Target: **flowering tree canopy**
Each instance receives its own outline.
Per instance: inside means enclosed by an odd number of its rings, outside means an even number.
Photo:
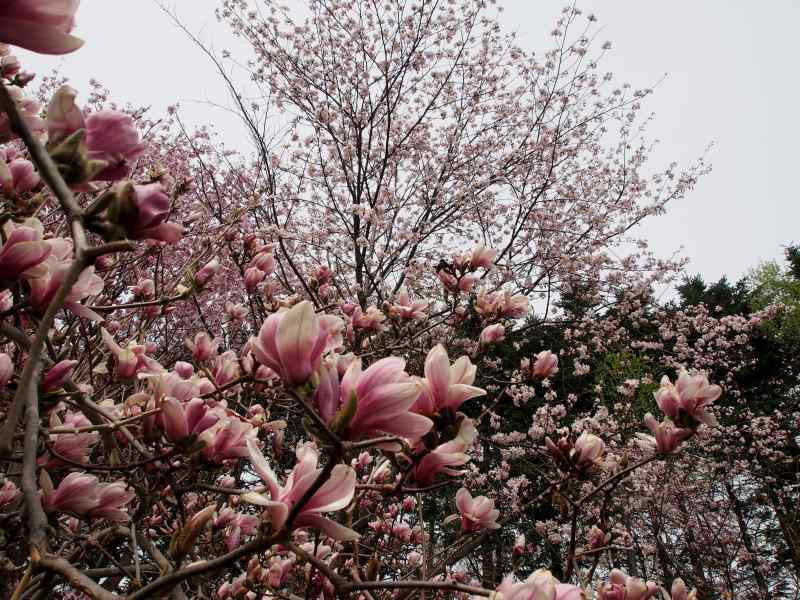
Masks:
[[[649,90],[632,90],[598,69],[608,44],[595,48],[595,17],[567,7],[553,29],[554,49],[534,55],[503,33],[484,0],[307,0],[310,16],[303,20],[274,1],[221,0],[217,15],[253,49],[245,65],[264,99],[247,105],[231,76],[225,75],[256,149],[235,154],[217,147],[207,129],[186,130],[174,106],[163,120],[114,104],[98,85],[88,95],[51,76],[34,92],[13,46],[49,55],[77,51],[83,42],[71,34],[79,0],[8,0],[0,9],[0,551],[0,590],[7,598],[277,598],[604,600],[795,597],[800,575],[796,304],[797,274],[778,272],[757,285],[709,290],[696,278],[681,285],[681,301],[662,306],[651,297],[653,286],[680,277],[681,263],[656,259],[632,229],[690,191],[705,165],[651,169],[639,114]],[[266,135],[263,124],[274,114],[287,124],[278,135]]]

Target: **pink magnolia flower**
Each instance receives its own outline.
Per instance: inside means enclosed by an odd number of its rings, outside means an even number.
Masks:
[[[278,312],[270,315],[260,329],[259,336],[251,340],[253,354],[259,362],[275,371],[288,386],[302,386],[319,367],[322,355],[340,343],[340,334],[343,324],[341,320],[329,315],[317,316],[311,303],[304,300],[287,311]]]
[[[50,435],[50,442],[57,455],[78,463],[87,463],[90,449],[99,439],[99,434],[95,431],[79,433],[62,433]],[[51,429],[66,427],[67,428],[77,428],[91,425],[90,421],[79,411],[67,410],[62,421],[57,411],[53,410],[50,415],[49,424]],[[48,452],[39,458],[38,464],[48,467],[58,466],[62,462],[56,457],[51,458]]]
[[[526,538],[524,534],[520,534],[516,536],[514,545],[512,551],[513,557],[518,558],[525,554],[526,546]]]
[[[124,212],[120,211],[119,224],[125,228],[128,238],[134,240],[141,240],[148,239],[170,243],[179,242],[183,236],[183,226],[167,220],[171,209],[170,199],[161,183],[157,182],[143,185],[132,185],[133,193]]]
[[[419,393],[419,385],[410,380],[404,370],[405,360],[391,357],[376,362],[363,372],[360,359],[351,360],[340,384],[336,358],[324,363],[318,372],[319,384],[315,392],[315,402],[323,420],[332,424],[341,406],[347,405],[355,399],[355,410],[348,423],[338,425],[344,429],[341,433],[349,439],[359,439],[366,436],[384,433],[416,440],[430,430],[432,423],[429,419],[408,411]]]
[[[248,292],[253,292],[256,288],[266,277],[266,273],[255,267],[251,266],[246,269],[244,273],[244,285]]]
[[[25,159],[17,158],[8,163],[0,159],[0,186],[5,194],[10,197],[14,197],[32,190],[39,186],[41,179],[31,162]]]
[[[130,502],[136,495],[134,491],[127,488],[126,484],[121,481],[110,483],[102,483],[97,486],[95,490],[96,504],[89,512],[89,516],[93,518],[104,518],[114,522],[127,522],[130,518],[128,514],[122,508]]]
[[[374,305],[368,307],[366,311],[357,306],[354,310],[351,319],[354,328],[378,332],[385,330],[383,323],[387,317]]]
[[[139,132],[131,115],[111,110],[100,110],[89,115],[85,120],[86,138],[89,159],[102,161],[108,164],[92,178],[98,181],[118,181],[130,175],[132,168],[130,164],[144,152],[145,146],[140,141]]]
[[[43,263],[45,273],[29,279],[30,291],[29,299],[31,304],[37,312],[42,313],[46,310],[65,278],[71,266],[73,253],[72,242],[59,238],[47,241],[51,246],[52,250]],[[103,321],[102,317],[79,302],[90,296],[96,296],[103,290],[104,284],[103,279],[96,275],[94,266],[89,266],[83,270],[78,280],[69,291],[64,302],[64,307],[79,316],[95,321]]]
[[[391,314],[405,320],[419,320],[425,318],[428,307],[428,302],[420,300],[412,301],[405,287],[403,286],[395,296],[394,303],[390,305],[389,310]]]
[[[96,493],[98,482],[97,477],[85,473],[71,472],[61,481],[57,489],[54,489],[52,481],[46,471],[42,469],[39,483],[42,490],[42,499],[43,507],[46,512],[69,512],[81,515],[89,512],[97,504]]]
[[[488,270],[493,266],[493,262],[498,253],[495,249],[487,248],[483,243],[478,243],[473,249],[470,258],[470,264],[474,269],[481,268]]]
[[[5,0],[0,7],[0,42],[15,45],[38,53],[59,55],[73,52],[82,46],[83,41],[69,34],[74,26],[74,19],[80,0]]]
[[[194,280],[199,286],[205,286],[216,274],[219,270],[221,266],[219,259],[216,256],[195,273]]]
[[[257,515],[239,513],[230,507],[226,507],[219,512],[213,523],[214,528],[225,528],[224,542],[229,552],[239,546],[243,537],[248,537],[253,535],[257,532],[258,528],[259,519]]]
[[[135,497],[135,492],[126,490],[126,486],[123,482],[99,483],[97,477],[85,473],[71,472],[62,480],[56,490],[47,472],[43,469],[40,474],[39,482],[42,493],[42,504],[45,512],[66,512],[96,518],[103,518],[117,522],[125,522],[129,520],[129,515],[121,509]]]
[[[631,577],[618,569],[613,569],[610,574],[609,578],[609,582],[601,584],[598,593],[598,600],[645,600],[655,596],[658,592],[658,587],[655,583],[647,582],[637,578]]]
[[[9,355],[5,353],[0,353],[0,388],[4,388],[12,378],[15,370],[13,361]]]
[[[235,416],[227,416],[217,421],[214,425],[204,431],[198,436],[198,440],[204,444],[203,455],[213,462],[220,462],[231,459],[241,458],[248,455],[247,442],[256,439],[258,431],[248,423]]]
[[[525,316],[529,311],[529,301],[526,295],[519,294],[513,295],[507,291],[488,292],[487,290],[482,290],[478,295],[475,305],[475,310],[486,319],[500,318],[504,317],[517,318]]]
[[[173,369],[182,379],[187,380],[193,376],[194,372],[194,367],[190,363],[183,361],[177,361],[174,366]]]
[[[508,575],[497,589],[496,600],[556,600],[557,596],[556,588],[558,582],[547,569],[539,569],[532,574],[524,581],[515,583],[513,575]],[[560,598],[557,600],[564,600]]]
[[[440,280],[448,290],[454,293],[463,292],[470,292],[479,278],[477,276],[470,274],[464,274],[457,278],[451,274],[444,271],[438,271],[437,274]]]
[[[576,466],[583,468],[591,467],[599,462],[605,450],[605,445],[602,439],[595,435],[583,431],[576,441],[573,449],[570,454],[572,460]]]
[[[691,375],[683,369],[674,385],[666,374],[661,381],[661,387],[653,394],[661,411],[676,423],[690,425],[692,421],[697,421],[713,427],[717,424],[716,417],[706,409],[721,395],[721,388],[717,385],[710,385],[706,376],[702,374]],[[690,423],[684,423],[689,417]]]
[[[251,262],[252,267],[264,273],[264,276],[268,276],[274,272],[277,265],[276,259],[271,251],[264,250],[255,255]]]
[[[4,226],[5,242],[0,250],[0,280],[13,281],[25,277],[36,277],[44,275],[47,270],[42,264],[48,257],[52,250],[51,244],[43,240],[43,227],[40,221],[34,218],[30,218],[21,224],[16,224],[12,221],[8,221]]]
[[[479,343],[483,346],[494,343],[498,343],[505,339],[505,327],[501,324],[498,323],[485,327],[480,334],[479,339]]]
[[[178,442],[192,435],[197,435],[205,431],[217,423],[224,416],[224,410],[210,408],[205,401],[199,398],[194,398],[187,402],[182,402],[173,397],[167,397],[161,402],[163,424],[165,437],[172,442]]]
[[[339,389],[340,398],[343,405],[347,404],[352,398],[356,398],[356,411],[346,431],[348,439],[355,440],[374,435],[385,434],[402,437],[415,441],[427,433],[433,425],[431,420],[410,410],[419,394],[419,384],[408,377],[404,370],[406,360],[395,357],[388,357],[375,362],[363,372],[360,359],[354,360],[343,377]],[[330,369],[331,377],[334,370]]]
[[[549,350],[538,352],[530,373],[535,377],[541,378],[543,379],[550,378],[558,372],[558,356]],[[527,370],[530,363],[524,358],[523,370]]]
[[[640,433],[636,434],[643,446],[648,448],[655,449],[660,453],[672,453],[680,446],[682,442],[693,435],[693,430],[677,428],[669,417],[665,417],[663,422],[659,423],[651,413],[647,413],[644,418],[644,422],[653,434],[653,436]]]
[[[500,513],[494,506],[494,500],[488,498],[484,496],[479,496],[474,498],[466,488],[462,487],[457,491],[455,499],[456,506],[460,514],[461,528],[463,532],[471,532],[480,531],[484,529],[497,529],[501,527],[497,522]],[[452,515],[445,520],[447,521],[459,518],[459,515]]]
[[[110,110],[101,110],[93,113],[86,117],[76,103],[77,92],[69,86],[61,86],[53,96],[49,105],[47,117],[48,147],[54,149],[70,136],[79,131],[85,131],[85,137],[80,146],[85,153],[85,159],[98,162],[99,169],[93,169],[91,179],[97,181],[118,181],[128,176],[132,169],[130,164],[144,152],[145,146],[140,142],[139,133],[132,116],[121,112]]]
[[[470,385],[475,381],[476,369],[467,356],[462,356],[451,365],[447,352],[443,346],[439,344],[429,351],[425,361],[423,387],[414,407],[415,412],[425,415],[433,415],[445,409],[457,410],[466,400],[486,394],[484,390]]]
[[[671,589],[671,600],[697,600],[697,590],[693,590],[689,592],[684,582],[681,578],[676,578],[673,582]]]
[[[10,480],[6,479],[0,486],[0,508],[3,508],[15,501],[20,494],[20,491],[16,485]]]
[[[214,377],[214,384],[218,387],[224,386],[238,377],[240,373],[240,368],[238,358],[234,351],[228,350],[215,358],[212,373]]]
[[[465,465],[469,460],[467,452],[471,447],[477,435],[477,431],[470,419],[464,418],[461,422],[457,436],[452,440],[440,445],[421,459],[414,470],[414,478],[420,485],[428,485],[432,483],[437,475],[441,473],[450,476],[458,476],[464,473],[454,468]]]
[[[212,339],[208,333],[204,332],[199,332],[195,335],[193,340],[185,339],[185,344],[192,353],[194,360],[199,363],[206,362],[216,355],[219,346],[219,342]]]
[[[39,117],[41,105],[37,100],[29,97],[25,97],[21,89],[16,86],[10,86],[6,88],[9,94],[17,105],[22,115],[24,121],[33,134],[40,134],[44,132],[46,127],[44,120]],[[0,115],[0,143],[4,143],[17,138],[18,134],[13,129],[6,113],[2,112]]]
[[[161,372],[163,369],[159,363],[146,355],[146,345],[130,342],[124,349],[118,345],[111,334],[105,329],[101,327],[101,336],[104,342],[111,352],[115,363],[115,373],[117,377],[124,379],[129,379],[134,377],[140,373],[147,373],[152,374]]]
[[[247,315],[247,308],[243,304],[239,303],[226,302],[225,309],[225,313],[231,319],[235,321],[240,321],[244,319]]]
[[[285,525],[289,512],[323,471],[318,468],[319,454],[312,443],[298,444],[296,451],[296,464],[284,486],[280,486],[277,478],[263,455],[252,440],[247,444],[251,461],[255,470],[267,487],[268,495],[250,493],[242,495],[242,500],[264,507],[274,530],[279,530]],[[296,527],[310,527],[321,530],[324,534],[339,541],[354,540],[360,537],[358,533],[323,516],[323,513],[333,512],[343,509],[349,505],[354,496],[356,477],[355,471],[349,466],[341,464],[334,466],[329,479],[321,486],[301,509],[293,524]]]
[[[70,376],[74,368],[78,364],[78,360],[62,360],[54,365],[44,374],[41,385],[43,391],[45,392],[60,388]]]

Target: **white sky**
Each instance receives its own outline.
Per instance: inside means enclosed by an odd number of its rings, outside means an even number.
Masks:
[[[651,86],[668,74],[644,106],[657,114],[648,132],[661,142],[653,162],[689,164],[713,142],[708,158],[714,169],[685,200],[672,205],[667,215],[653,219],[642,231],[660,257],[680,251],[691,259],[689,271],[702,273],[708,282],[726,274],[736,278],[760,261],[782,257],[782,246],[800,238],[800,210],[794,177],[800,170],[797,144],[800,139],[800,121],[796,118],[800,85],[797,78],[796,28],[800,18],[800,2],[794,0],[579,0],[578,7],[598,15],[602,38],[613,41],[613,49],[601,67],[614,72],[618,81],[629,81],[634,88]],[[247,151],[247,140],[234,117],[209,103],[230,105],[223,85],[207,58],[163,14],[154,0],[82,0],[76,33],[87,41],[82,50],[62,58],[36,56],[20,51],[27,68],[43,74],[56,65],[86,97],[88,79],[95,78],[111,90],[115,100],[152,107],[152,115],[161,115],[169,104],[181,103],[183,120],[192,125],[213,123],[227,146]],[[505,9],[501,19],[507,30],[516,30],[522,47],[540,52],[550,47],[549,33],[566,0],[497,0]],[[216,49],[237,49],[237,41],[213,16],[219,0],[166,0],[190,30]]]

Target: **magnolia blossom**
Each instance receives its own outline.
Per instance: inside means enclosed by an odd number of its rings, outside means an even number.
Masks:
[[[101,336],[104,342],[111,352],[115,363],[115,373],[117,377],[124,379],[129,379],[134,377],[140,373],[158,373],[164,370],[159,363],[146,355],[147,345],[130,342],[124,349],[117,344],[113,337],[105,328],[101,328]]]
[[[484,289],[480,291],[475,303],[475,309],[485,319],[490,319],[506,317],[516,318],[525,316],[529,311],[529,302],[527,296],[520,294],[513,295],[507,291],[502,291],[490,292]]]
[[[482,243],[478,243],[473,249],[469,261],[471,267],[475,269],[482,268],[487,270],[491,269],[494,260],[498,253],[498,251],[494,249],[488,248]]]
[[[14,365],[13,361],[9,355],[5,353],[0,353],[0,389],[4,388],[11,379],[14,373]]]
[[[247,422],[235,416],[227,416],[220,419],[212,426],[202,432],[198,437],[198,441],[204,444],[203,455],[213,462],[219,462],[248,456],[247,443],[257,438],[258,430],[254,428]]]
[[[681,578],[676,578],[673,582],[671,589],[671,600],[697,600],[697,590],[692,590],[690,593],[684,582]]]
[[[42,264],[48,257],[52,250],[52,245],[43,239],[43,226],[38,219],[30,218],[19,225],[9,220],[3,225],[5,242],[0,250],[0,280],[12,281],[18,278],[43,276],[48,270]]]
[[[44,272],[29,279],[30,291],[29,299],[31,304],[37,312],[43,313],[55,296],[72,265],[73,259],[73,243],[69,240],[58,238],[47,241],[51,247],[51,251],[44,262],[40,266],[44,267]],[[87,297],[97,295],[103,290],[104,284],[103,279],[96,275],[94,266],[89,266],[82,271],[77,282],[69,289],[63,306],[77,315],[95,321],[103,321],[102,317],[80,302]]]
[[[468,274],[463,274],[459,278],[444,270],[440,270],[436,272],[439,279],[447,290],[454,293],[463,292],[469,292],[474,286],[478,278],[474,275]]]
[[[477,431],[471,419],[465,418],[461,422],[457,436],[452,440],[440,445],[432,451],[424,455],[415,468],[414,477],[417,482],[422,485],[427,485],[433,482],[436,476],[441,473],[450,476],[459,476],[464,472],[454,468],[465,465],[469,460],[468,452],[477,436]]]
[[[385,329],[383,323],[387,317],[375,306],[373,305],[368,307],[366,311],[362,311],[360,307],[356,306],[351,317],[353,327],[369,331],[379,332]]]
[[[672,453],[679,447],[682,442],[692,436],[694,432],[690,429],[682,429],[676,427],[669,417],[665,417],[663,422],[659,423],[651,413],[647,413],[644,418],[644,422],[653,434],[653,436],[640,433],[636,434],[643,446],[656,449],[660,453]]]
[[[15,501],[20,494],[19,488],[10,480],[5,479],[0,487],[0,508],[3,508]]]
[[[200,363],[205,362],[209,360],[216,355],[219,346],[219,342],[215,340],[206,332],[199,332],[195,335],[193,340],[185,339],[185,344],[192,354],[194,360]]]
[[[319,454],[312,443],[298,444],[296,451],[296,465],[282,487],[266,459],[252,440],[247,443],[250,459],[255,470],[267,487],[268,495],[250,493],[242,495],[243,500],[266,508],[266,513],[274,530],[279,530],[285,525],[289,512],[323,471],[318,468]],[[334,466],[329,478],[302,507],[293,524],[296,527],[314,527],[335,540],[354,540],[360,537],[356,532],[333,521],[321,514],[340,510],[348,506],[353,498],[355,490],[356,474],[352,468],[346,465],[339,464]]]
[[[683,369],[674,385],[666,374],[661,381],[661,387],[653,394],[660,409],[677,424],[683,425],[688,417],[691,423],[685,423],[690,426],[692,421],[697,421],[713,427],[717,424],[716,417],[707,409],[721,394],[721,388],[717,385],[710,385],[706,376],[702,374],[691,375]]]
[[[183,226],[167,220],[171,210],[171,202],[162,183],[156,182],[143,185],[123,185],[118,192],[120,199],[118,203],[119,207],[113,214],[112,221],[123,228],[128,238],[134,240],[143,240],[148,239],[170,243],[174,243],[181,240],[183,236]]]
[[[252,266],[245,269],[243,279],[246,291],[253,292],[257,288],[258,284],[262,282],[266,277],[266,273],[256,267]]]
[[[495,600],[557,600],[556,589],[558,582],[547,569],[538,569],[523,582],[514,582],[513,575],[508,575],[497,589]],[[563,598],[558,598],[558,600],[563,600]]]
[[[408,293],[407,289],[404,287],[399,290],[394,299],[394,304],[390,304],[388,309],[391,314],[405,320],[419,320],[425,318],[429,303],[422,300],[412,301]]]
[[[497,324],[489,325],[482,330],[479,337],[479,342],[481,346],[500,342],[505,339],[505,327],[501,324]]]
[[[15,45],[38,53],[59,55],[73,52],[82,46],[83,41],[69,34],[74,26],[74,19],[80,0],[5,0],[0,6],[0,42]]]
[[[131,115],[111,110],[100,110],[89,115],[85,121],[87,150],[89,159],[103,162],[107,165],[92,177],[96,181],[118,181],[130,175],[132,169],[131,163],[145,151],[145,145],[140,142],[139,132]]]
[[[20,158],[15,159],[8,163],[0,158],[0,187],[6,196],[13,197],[26,193],[38,187],[41,182],[41,178],[35,170],[33,165],[30,161]]]
[[[194,281],[200,286],[204,286],[214,277],[219,270],[221,266],[219,259],[215,256],[194,274]]]
[[[655,596],[658,592],[658,586],[652,582],[646,582],[638,578],[631,577],[618,569],[613,569],[610,574],[609,578],[609,582],[601,584],[598,593],[598,600],[645,600]]]
[[[57,457],[51,458],[48,452],[39,458],[38,463],[47,467],[55,466],[60,463],[59,456],[77,463],[87,463],[89,451],[99,440],[99,433],[95,431],[78,433],[58,433],[50,435],[50,443]],[[53,410],[50,415],[49,424],[51,429],[62,428],[77,428],[91,425],[90,421],[79,411],[67,410],[62,421],[57,411]]]
[[[84,118],[83,112],[75,102],[77,91],[68,86],[62,86],[56,91],[49,104],[47,117],[48,147],[53,151],[60,153],[59,146],[63,141],[68,143],[61,147],[66,152],[65,157],[71,160],[84,160],[89,169],[81,174],[82,178],[97,181],[118,181],[128,176],[131,171],[131,163],[144,152],[145,147],[140,141],[139,132],[131,115],[111,110],[102,110],[95,112]],[[83,131],[85,139],[76,141],[81,151],[76,153],[72,148],[76,142],[74,135]]]
[[[602,439],[595,435],[583,431],[576,441],[570,455],[572,460],[576,466],[584,468],[592,466],[599,462],[605,450],[605,445]]]
[[[479,496],[474,498],[466,488],[461,487],[456,494],[455,502],[460,515],[462,532],[470,532],[479,531],[485,529],[497,529],[501,526],[497,522],[500,512],[494,506],[494,500],[488,498],[484,496]],[[459,517],[459,515],[451,515],[447,520],[452,520]]]
[[[311,303],[304,300],[288,310],[271,314],[260,329],[258,337],[251,339],[252,350],[257,360],[277,373],[288,386],[299,386],[307,382],[311,376],[319,367],[322,355],[341,343],[340,333],[343,326],[342,320],[329,315],[317,316]]]
[[[225,529],[224,541],[226,548],[230,551],[239,546],[243,537],[248,537],[253,535],[257,532],[258,528],[259,519],[257,515],[239,513],[230,507],[226,507],[219,512],[213,523],[214,528]]]
[[[129,516],[123,509],[135,496],[135,492],[127,490],[125,482],[100,483],[96,477],[85,473],[71,472],[60,482],[58,488],[54,488],[52,481],[46,471],[42,470],[40,476],[39,484],[42,491],[42,504],[45,512],[67,512],[83,516],[108,519],[117,522],[125,522],[129,520]]]
[[[410,410],[419,394],[420,385],[405,374],[405,360],[395,357],[389,357],[376,362],[362,372],[361,359],[356,359],[352,362],[339,383],[337,370],[332,363],[320,371],[320,384],[316,396],[321,415],[330,421],[341,405],[343,411],[352,411],[352,416],[345,420],[343,433],[348,439],[355,440],[370,436],[384,434],[398,436],[414,441],[426,434],[433,425],[431,420]],[[356,407],[350,408],[354,401]]]
[[[530,368],[530,373],[535,377],[544,379],[552,377],[558,372],[558,356],[549,350],[538,352],[531,369],[529,359],[522,359],[521,364],[522,371],[528,371]]]
[[[180,441],[191,435],[198,435],[213,426],[225,415],[224,410],[215,408],[210,408],[205,401],[199,398],[194,398],[184,403],[173,397],[166,397],[161,404],[162,410],[161,414],[165,436],[169,441],[176,442]]]
[[[70,376],[74,368],[79,361],[66,359],[59,362],[52,366],[43,376],[41,386],[45,392],[60,388]]]
[[[444,409],[457,410],[466,400],[486,394],[484,390],[470,385],[475,381],[476,369],[467,356],[462,356],[451,365],[447,352],[440,343],[428,352],[424,367],[425,377],[420,395],[414,407],[415,412],[425,415],[433,415]]]

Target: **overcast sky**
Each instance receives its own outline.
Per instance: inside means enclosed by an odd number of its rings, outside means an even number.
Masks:
[[[714,169],[685,200],[672,205],[667,215],[653,219],[642,231],[660,257],[680,252],[692,259],[689,268],[711,280],[726,274],[737,278],[761,260],[781,258],[783,245],[800,238],[800,211],[795,176],[800,174],[798,102],[796,31],[800,18],[800,3],[796,0],[647,0],[582,0],[577,6],[598,16],[603,38],[614,43],[603,70],[613,70],[618,81],[628,81],[635,87],[650,87],[667,75],[644,106],[657,114],[648,132],[660,142],[654,160],[664,165],[673,160],[688,165],[713,143],[708,159]],[[235,118],[210,104],[228,105],[225,89],[207,59],[172,23],[153,0],[82,0],[76,33],[86,40],[85,48],[63,58],[33,56],[20,51],[28,68],[43,74],[56,65],[86,97],[86,82],[93,77],[112,90],[114,99],[152,107],[152,115],[162,114],[168,105],[180,102],[185,122],[196,125],[213,122],[227,146],[245,150],[247,141]],[[501,19],[506,28],[518,32],[520,45],[529,50],[542,51],[550,47],[549,33],[565,2],[557,0],[497,0],[505,9]],[[213,17],[220,0],[166,0],[188,27],[213,48],[237,50],[237,40]]]

